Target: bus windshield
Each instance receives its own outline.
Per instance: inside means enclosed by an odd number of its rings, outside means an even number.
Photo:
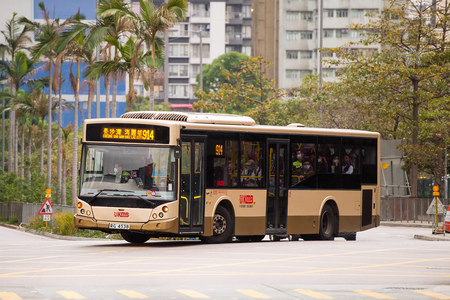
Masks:
[[[80,176],[81,178],[80,193],[79,197],[88,199],[94,197],[120,195],[122,197],[137,197],[149,199],[170,201],[176,199],[175,189],[176,185],[176,161],[174,155],[174,149],[167,147],[150,147],[115,145],[84,145]]]

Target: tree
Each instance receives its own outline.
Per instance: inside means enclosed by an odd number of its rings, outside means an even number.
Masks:
[[[353,25],[352,30],[359,31],[363,36],[361,45],[382,44],[382,51],[372,56],[365,56],[361,51],[348,49],[357,47],[351,44],[334,50],[342,57],[337,63],[346,65],[341,70],[341,85],[345,87],[346,95],[356,100],[356,104],[365,109],[366,119],[383,125],[377,127],[385,137],[405,138],[406,142],[403,148],[407,156],[412,197],[417,195],[418,166],[425,166],[423,158],[428,157],[428,165],[434,165],[431,160],[437,161],[442,159],[442,155],[433,150],[434,155],[428,155],[431,149],[443,149],[448,138],[448,128],[444,127],[442,109],[449,111],[445,106],[449,98],[450,60],[448,34],[450,27],[450,3],[444,0],[428,1],[397,1],[391,0],[388,5],[379,15],[366,25]],[[435,181],[439,184],[443,174],[441,170],[435,173]]]
[[[41,10],[44,19],[44,23],[36,22],[32,22],[24,17],[20,19],[20,22],[28,27],[35,32],[35,41],[37,42],[32,48],[31,52],[35,60],[39,59],[42,56],[46,58],[46,62],[49,73],[49,83],[47,115],[49,124],[48,129],[47,161],[47,189],[51,189],[52,167],[51,156],[52,150],[52,112],[53,106],[51,94],[53,90],[56,92],[58,89],[56,83],[53,87],[53,68],[54,62],[59,53],[56,50],[59,39],[62,32],[66,25],[66,21],[60,24],[59,18],[52,20],[49,16],[49,12],[45,7],[44,3],[40,2],[38,5]],[[57,203],[59,201],[59,181],[58,183]],[[59,70],[54,72],[59,75]],[[58,174],[60,173],[60,169],[58,169]]]
[[[215,89],[209,92],[198,90],[196,94],[198,102],[194,103],[194,108],[212,112],[230,113],[235,112],[246,114],[255,119],[260,124],[266,124],[271,112],[271,107],[281,100],[281,98],[286,93],[280,89],[276,89],[273,80],[268,80],[265,75],[266,69],[272,65],[261,57],[250,57],[236,68],[229,70],[223,69],[221,74],[226,80]]]
[[[159,7],[155,7],[153,1],[139,0],[139,14],[134,13],[128,6],[120,8],[115,7],[104,11],[100,14],[100,17],[110,16],[116,13],[120,13],[130,19],[133,25],[131,33],[136,36],[135,46],[140,49],[141,45],[145,44],[149,50],[150,57],[146,59],[146,64],[150,69],[150,76],[149,80],[150,88],[150,94],[149,109],[153,111],[154,97],[154,82],[153,77],[157,68],[161,67],[163,63],[162,52],[164,45],[164,40],[158,35],[164,33],[173,26],[176,22],[185,20],[187,13],[187,4],[186,0],[169,0],[163,3]],[[129,79],[130,84],[127,96],[127,111],[131,110],[131,105],[137,96],[134,89],[134,77],[138,69],[138,64],[140,60],[138,55],[140,51],[135,51],[131,60],[131,64],[129,74],[133,77]]]
[[[6,42],[5,44],[0,44],[0,53],[4,58],[4,53],[9,54],[10,58],[6,60],[10,62],[15,58],[16,52],[27,49],[27,45],[31,40],[27,33],[31,30],[26,27],[21,27],[18,20],[16,18],[17,14],[15,12],[12,17],[6,24],[6,31],[1,31],[2,34]],[[8,171],[10,172],[17,171],[16,165],[17,161],[17,151],[15,151],[17,143],[15,126],[16,122],[14,109],[11,109],[9,116],[9,128],[8,159]],[[3,67],[7,68],[4,60],[3,62]],[[9,77],[12,74],[2,74]],[[14,89],[10,92],[14,93]]]
[[[0,61],[0,71],[7,79],[11,87],[11,92],[10,99],[17,99],[19,88],[30,80],[30,76],[34,69],[34,61],[29,59],[25,53],[19,50],[14,56],[11,62]],[[16,125],[15,110],[10,100],[11,109],[10,110],[10,140],[8,146],[10,153],[10,158],[8,162],[8,170],[17,172],[18,161],[17,156],[17,144],[13,149],[13,145],[18,142]],[[14,156],[12,155],[12,151],[16,152]]]
[[[203,67],[203,90],[207,92],[212,90],[217,89],[220,84],[228,82],[228,78],[223,74],[223,70],[232,70],[237,68],[245,61],[249,59],[248,55],[237,52],[231,52],[221,55],[213,60],[211,64],[208,64]],[[197,80],[197,84],[196,89],[198,90],[200,87],[200,74],[197,74],[196,78]]]

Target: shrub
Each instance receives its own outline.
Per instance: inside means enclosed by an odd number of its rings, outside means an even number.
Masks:
[[[74,215],[68,212],[59,212],[53,215],[53,224],[52,233],[58,234],[61,235],[74,235],[78,230],[75,228],[74,223]]]

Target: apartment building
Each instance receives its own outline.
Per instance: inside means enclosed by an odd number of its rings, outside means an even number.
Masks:
[[[276,80],[279,87],[291,88],[299,85],[302,78],[311,73],[319,73],[320,59],[319,49],[321,41],[319,37],[322,30],[322,47],[329,48],[341,46],[351,42],[359,41],[361,32],[349,30],[349,26],[353,23],[366,23],[370,20],[364,15],[370,12],[379,12],[386,0],[253,0],[254,11],[253,18],[253,36],[254,44],[253,55],[257,56],[261,55],[274,63],[274,69],[267,75]],[[367,46],[355,45],[348,48],[357,49],[368,55],[380,50],[380,45],[373,45]],[[322,73],[325,80],[336,80],[336,68],[327,68],[326,64],[322,63]],[[323,59],[331,58],[332,54],[323,55]],[[320,31],[320,24],[324,25]],[[320,17],[319,11],[323,11]]]

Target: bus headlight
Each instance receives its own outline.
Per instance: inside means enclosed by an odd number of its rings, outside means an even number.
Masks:
[[[81,202],[78,202],[77,205],[78,208],[82,208],[82,206],[83,206]]]
[[[170,209],[166,206],[165,205],[162,209],[163,212],[167,213],[169,210]]]

